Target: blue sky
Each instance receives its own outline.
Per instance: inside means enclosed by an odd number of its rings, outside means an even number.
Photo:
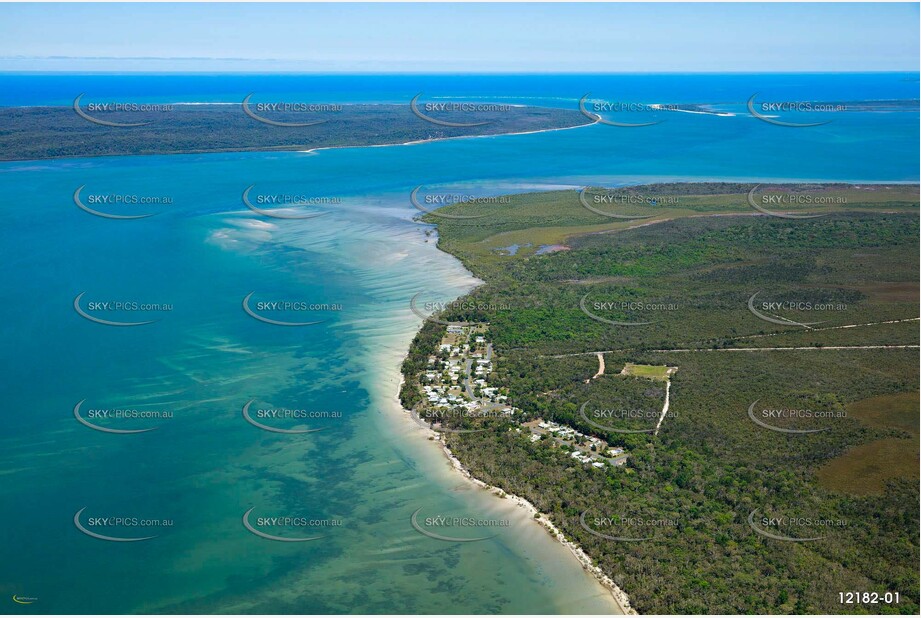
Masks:
[[[0,70],[105,71],[457,72],[620,72],[917,71],[919,67],[919,7],[918,3],[571,4],[0,4]]]

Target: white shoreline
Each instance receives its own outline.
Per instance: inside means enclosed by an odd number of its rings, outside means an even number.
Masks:
[[[314,154],[321,151],[354,148],[376,148],[408,146],[454,140],[487,138],[518,135],[525,135],[567,130],[583,128],[597,124],[598,120],[584,124],[562,127],[505,133],[485,134],[467,135],[446,137],[415,140],[399,143],[338,146],[325,146],[317,147],[306,150],[297,150],[292,152],[304,154]]]
[[[411,420],[411,413],[402,406],[399,397],[399,390],[405,382],[402,370],[398,369],[399,379],[397,389],[391,400],[395,406],[428,441],[439,444],[452,469],[458,473],[468,482],[478,488],[483,489],[499,499],[507,499],[527,511],[527,519],[538,524],[573,555],[583,568],[587,572],[603,587],[611,594],[612,599],[623,615],[638,615],[637,611],[632,607],[628,595],[608,576],[598,567],[579,545],[568,539],[553,522],[530,502],[523,497],[508,493],[500,488],[488,484],[477,478],[465,467],[444,442],[438,433]],[[405,360],[409,353],[402,357]]]
[[[573,554],[583,567],[587,571],[603,586],[609,591],[624,615],[639,615],[632,607],[628,595],[609,577],[598,567],[579,545],[567,538],[548,517],[543,514],[529,501],[519,496],[505,492],[500,488],[492,486],[477,478],[466,468],[440,438],[436,437],[435,441],[441,444],[442,450],[454,469],[476,486],[485,489],[500,499],[509,499],[518,506],[526,510],[531,520],[540,524],[553,537]]]

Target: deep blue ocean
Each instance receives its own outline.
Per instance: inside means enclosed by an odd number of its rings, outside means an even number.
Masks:
[[[440,451],[394,406],[400,360],[420,323],[408,304],[419,291],[452,299],[476,283],[455,259],[437,251],[430,227],[415,222],[408,194],[418,184],[484,194],[657,180],[811,180],[868,182],[919,182],[918,111],[849,111],[820,127],[792,130],[748,116],[744,103],[755,93],[767,100],[861,101],[918,99],[918,74],[815,75],[331,76],[295,75],[0,75],[0,106],[70,105],[78,94],[100,101],[238,103],[248,94],[313,102],[407,104],[414,95],[573,108],[584,94],[607,100],[706,104],[733,116],[673,113],[661,124],[634,130],[598,125],[563,131],[308,153],[241,153],[94,158],[0,163],[3,285],[0,290],[5,431],[0,434],[0,542],[0,593],[37,598],[33,605],[0,604],[7,613],[231,612],[236,613],[604,613],[614,611],[609,595],[557,544],[519,509],[472,487],[450,469]],[[513,524],[488,541],[448,544],[420,535],[409,520],[418,507],[434,515],[508,517]],[[337,198],[320,218],[296,220],[261,218],[241,203],[241,192],[252,184],[262,193]],[[102,219],[77,209],[73,194],[82,186],[82,194],[168,198],[157,203],[119,205],[118,213],[156,215],[134,220]],[[108,409],[171,413],[157,418],[96,418],[106,428],[157,430],[133,434],[98,432],[76,421],[74,409],[82,415]],[[318,321],[302,327],[275,326],[248,316],[241,304],[250,293],[252,302],[301,302],[312,309],[263,312],[280,321]],[[252,409],[300,411],[310,415],[262,421],[279,429],[321,429],[296,435],[266,431],[245,421],[241,409],[252,400]],[[241,522],[249,508],[253,517],[290,517],[293,524],[266,523],[261,529],[278,537],[323,536],[314,542],[279,543],[250,533]],[[135,542],[104,541],[80,532],[75,521],[105,536],[152,539]],[[84,318],[74,304],[87,313],[113,322],[154,321],[140,326],[110,326]]]
[[[755,92],[770,100],[834,100],[919,99],[918,73],[794,74],[686,74],[530,75],[430,75],[418,74],[390,75],[333,75],[163,74],[89,75],[0,73],[0,106],[69,105],[78,94],[86,93],[88,99],[146,102],[190,102],[239,103],[248,93],[326,103],[404,103],[420,92],[435,97],[482,100],[493,99],[511,103],[569,107],[587,92],[612,100],[642,102],[698,103],[744,103]]]

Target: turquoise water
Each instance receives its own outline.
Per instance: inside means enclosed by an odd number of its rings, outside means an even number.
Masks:
[[[455,260],[436,251],[430,228],[414,223],[408,194],[417,184],[482,194],[658,179],[788,179],[918,182],[918,115],[910,113],[847,113],[816,129],[784,129],[741,115],[730,117],[671,114],[665,124],[639,129],[594,126],[559,132],[308,153],[230,154],[108,158],[0,164],[3,284],[0,293],[6,431],[0,437],[1,593],[38,598],[29,607],[3,603],[4,612],[526,613],[614,611],[609,596],[521,510],[469,486],[394,405],[400,359],[419,324],[408,303],[418,291],[452,299],[476,283]],[[251,184],[257,193],[337,198],[316,219],[290,220],[260,217],[243,206],[240,193]],[[446,544],[415,532],[409,518],[419,507],[429,514],[509,519],[508,528],[453,529],[452,536],[497,535],[486,541]],[[76,208],[72,193],[83,185],[83,195],[118,194],[170,197],[170,204],[97,207],[121,214],[156,213],[155,217],[125,221],[97,218]],[[73,408],[82,399],[84,417],[94,407],[170,411],[172,418],[97,421],[107,428],[157,430],[128,436],[93,431],[74,420]],[[269,433],[244,421],[241,408],[252,399],[256,408],[335,413],[322,418],[262,421],[283,429],[323,429],[307,434]],[[108,516],[168,520],[172,525],[90,527],[113,537],[158,536],[144,542],[105,542],[78,532],[72,518],[85,507],[81,522]],[[325,306],[312,311],[262,312],[283,321],[321,321],[304,327],[274,326],[245,314],[241,300],[252,292],[254,301],[296,301]],[[253,517],[301,517],[328,523],[310,526],[265,526],[264,532],[286,537],[323,536],[314,542],[284,543],[257,537],[242,527],[242,514],[253,507]],[[159,303],[170,310],[137,312],[87,309],[93,301]],[[109,327],[80,317],[72,305],[80,292],[88,313],[114,321],[158,320],[138,327]],[[836,94],[854,86],[843,77],[831,87]],[[687,98],[701,103],[701,87]],[[714,90],[709,101],[725,103]]]

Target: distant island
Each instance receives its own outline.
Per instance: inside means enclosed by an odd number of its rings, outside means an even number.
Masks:
[[[461,137],[532,132],[581,126],[592,123],[577,111],[549,108],[496,105],[441,107],[428,111],[420,103],[418,116],[409,105],[383,104],[327,105],[305,106],[303,111],[277,111],[250,103],[247,113],[242,104],[170,104],[142,106],[137,110],[93,108],[82,102],[76,106],[82,114],[71,107],[0,107],[0,160],[32,160],[53,158],[244,151],[284,151],[323,148],[394,144]]]

